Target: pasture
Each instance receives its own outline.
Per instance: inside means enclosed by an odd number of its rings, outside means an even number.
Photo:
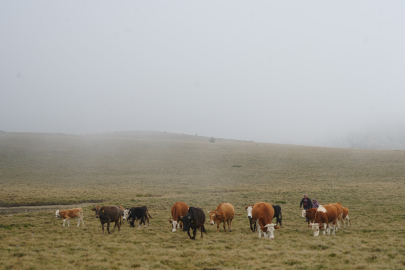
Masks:
[[[340,149],[270,144],[218,139],[213,144],[205,137],[153,132],[117,132],[79,136],[55,134],[0,133],[0,269],[241,269],[405,269],[405,151]],[[185,231],[171,232],[170,210],[175,201],[184,201],[190,206],[197,206],[205,211],[214,210],[219,203],[230,202],[241,216],[236,216],[233,222],[233,232],[223,233],[222,223],[218,234],[215,225],[206,224],[207,235],[201,238],[199,232],[195,241],[189,239]],[[321,235],[316,238],[300,216],[299,203],[304,193],[324,204],[338,202],[349,208],[352,227],[340,230],[333,236]],[[148,206],[152,218],[150,227],[131,228],[126,224],[112,234],[103,236],[100,223],[90,209],[94,205]],[[250,231],[244,206],[260,201],[282,205],[283,226],[274,232],[275,240],[258,239],[258,234]],[[71,220],[70,227],[62,227],[62,220],[54,218],[56,209],[64,210],[78,206],[83,207],[85,227],[76,227],[77,219]],[[18,205],[23,209],[33,206],[44,207],[44,211],[6,213],[5,208]],[[52,205],[66,204],[60,208]]]

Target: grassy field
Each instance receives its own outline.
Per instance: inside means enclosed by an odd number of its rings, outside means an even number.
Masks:
[[[219,139],[209,144],[209,138],[176,134],[148,132],[117,132],[91,135],[0,133],[0,207],[17,206],[46,206],[43,210],[34,212],[4,213],[4,208],[0,209],[0,269],[7,269],[115,269],[135,268],[140,269],[405,269],[405,151],[340,149],[282,145]],[[228,202],[234,205],[236,212],[244,215],[235,217],[232,233],[216,232],[216,226],[206,225],[208,235],[193,241],[183,232],[170,233],[170,208],[177,201],[184,201],[190,206],[201,207],[204,211],[213,210],[219,203]],[[353,227],[336,232],[335,236],[314,236],[300,215],[299,205],[303,192],[323,203],[340,202],[349,209]],[[148,206],[152,218],[150,227],[131,228],[126,223],[118,233],[102,236],[100,224],[91,210],[91,202],[103,200],[96,205]],[[260,201],[281,204],[283,214],[283,227],[275,232],[275,240],[258,239],[258,234],[250,231],[244,206]],[[76,228],[77,220],[72,221],[69,228],[62,228],[62,220],[54,218],[53,204],[71,204],[65,207],[81,206],[84,211],[85,227]]]

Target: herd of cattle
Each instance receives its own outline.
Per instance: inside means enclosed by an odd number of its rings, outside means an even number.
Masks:
[[[339,203],[335,203],[306,210],[302,210],[302,217],[308,219],[308,226],[312,227],[315,236],[319,236],[319,230],[323,229],[323,235],[326,231],[329,236],[332,229],[333,236],[340,226],[341,220],[346,228],[345,220],[350,224],[350,220],[348,214],[348,208],[344,207]],[[107,224],[107,229],[108,233],[113,232],[117,226],[119,231],[122,224],[122,220],[126,220],[133,228],[136,220],[139,220],[139,226],[149,224],[150,215],[147,206],[127,208],[125,209],[120,206],[95,206],[90,210],[95,211],[95,217],[99,219],[102,227],[102,231],[104,236],[104,224]],[[274,239],[274,230],[280,228],[277,224],[282,225],[282,220],[281,207],[278,205],[271,205],[268,203],[260,202],[245,207],[249,220],[250,228],[254,233],[257,229],[260,237],[263,232],[264,238]],[[204,225],[206,218],[204,211],[200,208],[196,207],[189,207],[185,202],[176,202],[172,207],[171,211],[172,219],[169,220],[172,226],[172,233],[180,228],[188,234],[191,239],[195,239],[197,230],[200,229],[202,238],[204,233],[206,233]],[[213,211],[208,211],[211,225],[217,224],[217,232],[219,232],[219,225],[223,223],[224,232],[232,230],[232,222],[235,215],[242,215],[236,214],[232,205],[228,203],[222,203]],[[77,217],[79,221],[77,226],[79,226],[81,220],[84,227],[83,214],[82,207],[63,211],[56,210],[56,217],[62,217],[64,227],[66,220],[69,227],[69,219]],[[110,223],[115,223],[113,230],[110,232]],[[272,224],[273,218],[276,218],[276,224]],[[193,236],[190,235],[190,230],[193,230]]]

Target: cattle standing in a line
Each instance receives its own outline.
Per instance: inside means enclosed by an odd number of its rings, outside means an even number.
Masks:
[[[172,232],[176,231],[177,229],[182,228],[182,217],[187,215],[188,210],[189,208],[187,204],[179,201],[180,202],[176,202],[172,207],[171,211],[172,219],[168,221],[172,224]]]
[[[343,209],[342,220],[344,224],[344,229],[346,226],[345,218],[347,220],[348,226],[349,228],[350,226],[350,220],[348,215],[349,211],[349,209],[347,207],[343,207]]]
[[[68,228],[69,226],[69,219],[72,218],[78,218],[78,223],[77,227],[79,227],[80,223],[81,220],[84,227],[83,215],[83,211],[82,208],[75,208],[73,209],[61,211],[57,210],[56,211],[55,217],[61,217],[63,220],[63,225],[65,228],[65,223],[67,220],[68,224]]]
[[[260,239],[262,230],[265,238],[274,239],[274,230],[280,228],[274,224],[271,223],[274,215],[274,210],[271,204],[260,202],[255,204],[254,204],[251,211],[251,216],[254,221],[256,221],[257,226],[259,233],[259,237]]]
[[[205,215],[202,209],[197,207],[190,207],[187,213],[183,218],[183,231],[187,231],[187,233],[191,239],[195,240],[196,232],[198,228],[201,228],[201,239],[203,236],[203,232],[206,233],[204,225],[205,221]],[[191,237],[190,233],[190,229],[194,230],[193,231],[193,237]]]
[[[317,208],[310,208],[312,209],[302,210],[302,216],[300,217],[305,218],[308,220],[308,227],[312,227],[310,225],[310,223],[313,223],[315,218],[315,214],[317,210]]]
[[[336,225],[336,221],[338,217],[338,211],[335,205],[331,204],[324,206],[320,205],[316,212],[315,217],[315,219],[313,223],[311,223],[312,229],[314,232],[314,236],[318,236],[319,234],[319,230],[321,229],[321,225],[323,225],[323,234],[325,234],[326,230],[330,236],[330,230],[333,229],[333,231],[332,235],[336,234],[335,233]]]
[[[122,209],[118,206],[105,206],[99,207],[101,206],[96,206],[90,210],[95,211],[96,217],[97,218],[99,218],[102,226],[103,236],[104,234],[104,224],[107,223],[107,230],[109,234],[113,232],[118,225],[118,232],[120,231],[121,221],[123,213]],[[115,222],[114,228],[110,233],[109,228],[111,222]]]
[[[216,222],[217,224],[217,232],[219,232],[219,226],[221,222],[223,222],[224,232],[226,232],[226,224],[228,224],[228,231],[230,232],[232,229],[232,221],[235,215],[234,207],[231,204],[227,203],[222,203],[213,211],[206,211],[209,213],[210,217],[210,222],[213,226]]]
[[[140,221],[139,226],[137,227],[141,227],[142,223],[146,226],[145,220],[147,220],[149,227],[149,218],[152,218],[150,214],[148,212],[147,206],[143,206],[139,207],[134,207],[129,209],[127,219],[129,220],[131,227],[135,227],[134,224],[135,220],[139,219]]]

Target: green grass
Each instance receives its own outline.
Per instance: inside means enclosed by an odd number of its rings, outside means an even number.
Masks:
[[[44,206],[43,211],[15,213],[0,215],[0,269],[16,268],[33,269],[77,268],[82,269],[270,269],[402,269],[405,264],[404,196],[405,192],[405,151],[340,149],[253,143],[218,139],[213,145],[207,138],[166,133],[125,132],[80,136],[49,134],[24,134],[0,133],[0,204],[5,205],[37,205],[66,202],[83,208],[85,227],[76,228],[77,220],[72,220],[69,227],[62,228],[62,221],[54,217],[55,212],[51,206]],[[184,201],[190,206],[200,206],[204,211],[213,210],[219,203],[228,202],[234,205],[236,213],[242,213],[234,219],[232,232],[224,233],[220,225],[220,233],[216,233],[216,226],[206,225],[207,235],[192,242],[184,232],[171,233],[169,221],[171,207],[175,201]],[[353,227],[339,230],[335,236],[312,237],[312,232],[300,216],[299,203],[304,192],[322,203],[340,202],[349,208]],[[131,228],[126,223],[118,233],[102,236],[100,224],[90,209],[93,204],[107,205],[138,206],[147,205],[152,216],[150,227]],[[244,206],[261,201],[282,205],[283,227],[275,232],[275,240],[261,239],[250,231]],[[244,167],[233,168],[236,163]]]

